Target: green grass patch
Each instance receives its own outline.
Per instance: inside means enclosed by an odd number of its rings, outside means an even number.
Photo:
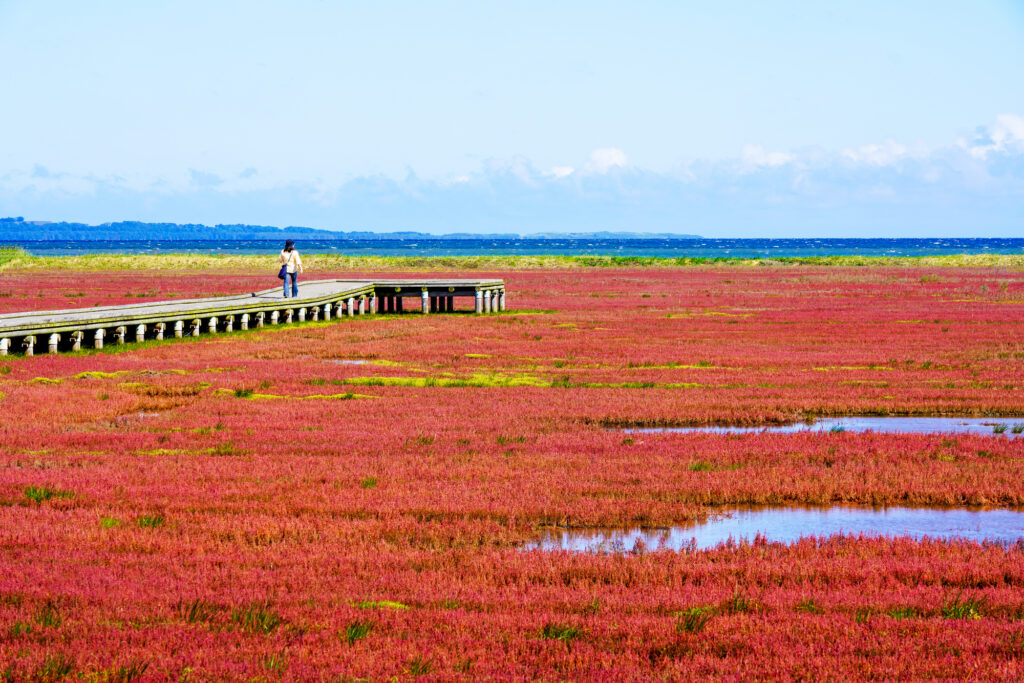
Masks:
[[[223,608],[198,598],[189,602],[181,601],[175,605],[175,610],[180,618],[187,623],[209,623],[213,621]]]
[[[143,515],[137,518],[136,521],[139,528],[158,528],[164,526],[166,520],[163,514],[158,513],[150,515]]]
[[[399,602],[386,600],[380,601],[363,601],[356,603],[356,606],[361,609],[381,609],[404,610],[408,610],[409,606]]]
[[[344,631],[341,635],[342,639],[350,645],[368,636],[373,629],[374,625],[372,622],[357,620],[347,625]]]
[[[676,632],[697,633],[703,631],[707,624],[714,616],[714,608],[710,607],[695,607],[675,613],[675,628]]]
[[[960,620],[971,619],[978,619],[982,618],[986,604],[984,598],[979,596],[974,596],[962,597],[959,593],[955,597],[945,603],[941,610],[942,618]]]
[[[26,499],[33,502],[40,503],[48,501],[55,498],[60,499],[70,499],[76,497],[73,492],[53,488],[46,486],[27,486],[24,490],[24,495]]]
[[[242,630],[256,633],[269,634],[283,623],[282,618],[275,613],[267,602],[256,602],[233,610],[231,620]]]
[[[548,622],[543,627],[541,631],[541,638],[550,639],[568,643],[582,636],[583,632],[583,628],[573,625],[561,624],[553,622]]]

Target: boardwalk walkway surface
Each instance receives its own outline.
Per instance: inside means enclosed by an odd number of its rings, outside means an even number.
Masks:
[[[308,320],[329,320],[331,316],[404,312],[406,298],[417,300],[407,308],[424,314],[453,312],[455,297],[473,297],[475,313],[505,310],[505,288],[503,280],[434,279],[403,280],[321,280],[301,283],[298,297],[284,298],[281,288],[224,297],[154,302],[90,308],[0,314],[0,355],[16,352],[33,355],[36,343],[45,337],[48,351],[80,350],[84,343],[101,349],[105,338],[112,338],[117,343],[125,343],[130,336],[134,341],[190,336]]]

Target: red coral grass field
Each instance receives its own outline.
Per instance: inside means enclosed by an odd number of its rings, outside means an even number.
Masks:
[[[756,433],[740,435],[630,432],[628,428],[723,424],[758,425],[845,414],[1024,417],[1024,274],[982,268],[702,267],[670,269],[588,269],[483,273],[507,280],[509,311],[496,315],[371,316],[34,358],[7,357],[0,370],[0,680],[428,680],[941,679],[1020,680],[1024,672],[1024,545],[856,536],[804,539],[795,543],[733,542],[708,550],[581,553],[524,549],[550,527],[661,527],[704,519],[725,505],[864,505],[1021,507],[1024,503],[1024,441],[995,434]],[[79,307],[251,291],[271,285],[255,274],[13,272],[1,275],[0,312]]]

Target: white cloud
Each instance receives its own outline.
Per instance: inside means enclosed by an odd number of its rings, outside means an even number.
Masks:
[[[795,159],[794,155],[781,152],[768,152],[762,145],[745,145],[741,151],[741,161],[743,166],[747,169],[751,170],[762,167],[776,167],[784,165],[791,162]]]
[[[1024,116],[1012,114],[1001,114],[996,116],[995,123],[985,127],[980,133],[974,144],[966,143],[961,143],[972,157],[979,159],[983,159],[992,152],[1004,152],[1009,151],[1024,152]]]
[[[627,158],[625,152],[617,148],[600,148],[592,151],[590,155],[588,164],[584,167],[586,171],[599,174],[604,174],[615,168],[625,167],[627,164]]]
[[[575,170],[572,166],[556,166],[544,173],[544,175],[556,178],[563,178],[573,174]]]
[[[853,162],[878,166],[888,166],[907,156],[909,150],[907,146],[889,139],[880,144],[869,144],[854,148],[845,148],[842,153],[843,157]]]

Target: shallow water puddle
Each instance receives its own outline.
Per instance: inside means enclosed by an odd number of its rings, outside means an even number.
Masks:
[[[1024,539],[1024,511],[996,509],[871,508],[836,506],[828,508],[811,508],[791,507],[738,509],[715,515],[704,523],[660,529],[557,529],[549,531],[541,540],[528,544],[525,549],[566,550],[585,552],[629,552],[643,548],[647,550],[665,549],[676,550],[688,548],[693,542],[698,549],[712,548],[730,539],[752,541],[759,535],[769,541],[789,543],[808,536],[828,537],[837,534],[920,538],[953,539],[1013,543]]]
[[[951,434],[978,434],[987,435],[996,434],[1012,438],[1024,436],[1024,417],[1002,418],[918,417],[881,417],[855,416],[854,417],[820,418],[813,422],[749,427],[716,426],[624,429],[628,432],[712,433],[727,434],[820,432],[832,433],[853,432]]]

